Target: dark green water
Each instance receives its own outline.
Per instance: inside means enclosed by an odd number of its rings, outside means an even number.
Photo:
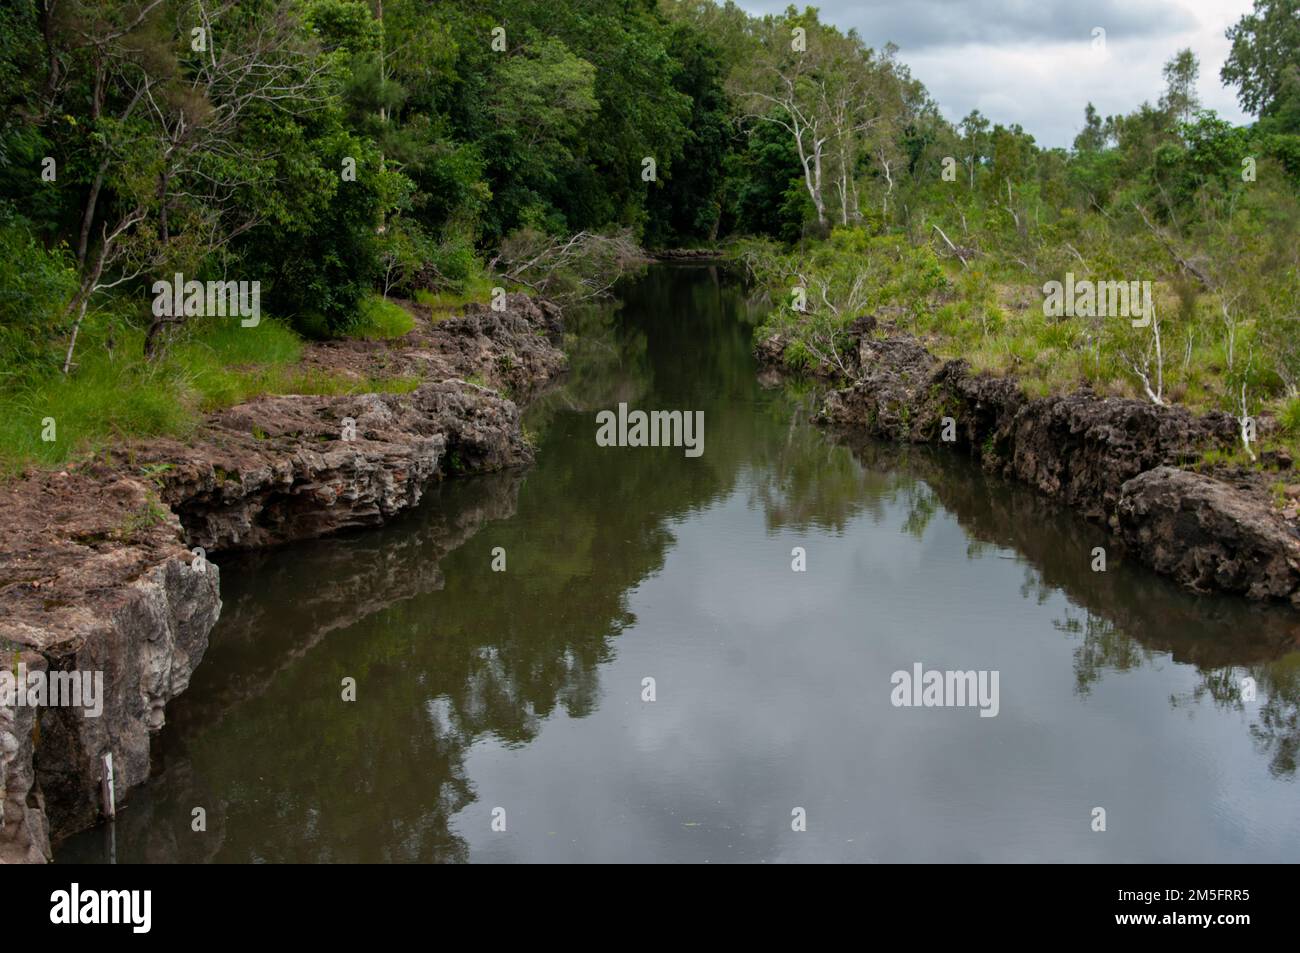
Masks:
[[[806,422],[810,400],[760,386],[750,352],[751,313],[738,286],[708,267],[658,267],[623,291],[621,306],[584,317],[567,386],[533,406],[528,422],[541,450],[532,470],[441,484],[417,511],[384,529],[221,562],[225,611],[189,690],[174,703],[156,747],[157,775],[122,811],[112,834],[118,861],[1299,861],[1300,617],[1224,598],[1196,598],[1113,556],[1105,574],[1089,568],[1101,532],[1025,489],[988,477],[966,459],[921,448],[841,444]],[[598,448],[594,413],[623,401],[635,408],[704,410],[705,450],[696,460],[673,448]],[[890,705],[892,672],[924,667],[999,672],[999,714],[985,719],[973,708],[906,708]],[[56,849],[58,861],[106,860],[110,833],[101,827]],[[791,571],[793,547],[806,549],[807,572]],[[357,679],[356,702],[340,699],[345,677]],[[505,548],[506,572],[492,572],[493,548]],[[206,809],[207,831],[190,829],[195,807]],[[807,831],[792,831],[792,809],[806,810]],[[1106,831],[1092,830],[1094,807],[1106,809]],[[644,678],[655,678],[656,701],[642,701]],[[491,829],[496,807],[505,809],[506,831]]]

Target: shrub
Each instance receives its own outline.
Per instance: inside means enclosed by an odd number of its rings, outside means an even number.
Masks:
[[[76,286],[75,273],[61,251],[48,251],[35,241],[23,225],[14,224],[0,227],[0,383],[27,372],[33,365],[56,366],[57,358],[55,341],[62,330],[62,313]]]
[[[372,295],[362,301],[359,310],[359,316],[352,335],[366,339],[391,339],[403,336],[414,327],[414,317],[399,305],[379,295]]]

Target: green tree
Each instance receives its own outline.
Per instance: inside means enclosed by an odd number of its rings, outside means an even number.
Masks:
[[[722,221],[722,180],[732,136],[731,106],[724,88],[725,75],[721,52],[708,35],[689,21],[678,21],[674,26],[668,50],[678,65],[673,87],[689,98],[692,108],[681,160],[677,163],[666,188],[650,190],[648,198],[649,218],[645,239],[653,245],[682,244],[717,237]]]
[[[585,146],[581,135],[599,107],[595,92],[595,66],[572,53],[561,39],[536,36],[517,49],[496,72],[496,91],[489,102],[497,133],[495,173],[503,183],[495,192],[508,220],[543,224],[548,211],[560,202],[561,185],[573,173]],[[557,230],[564,228],[563,218],[553,222]]]
[[[803,221],[813,211],[803,184],[803,171],[795,146],[785,131],[772,124],[759,124],[745,137],[744,148],[727,156],[723,189],[723,230],[728,233],[763,235],[787,241],[799,238]]]
[[[1107,138],[1102,120],[1093,103],[1088,102],[1085,109],[1085,122],[1084,127],[1075,138],[1073,145],[1076,152],[1098,152],[1107,146]]]
[[[988,132],[991,122],[977,110],[972,110],[961,122],[959,126],[966,155],[965,161],[968,167],[968,176],[969,188],[974,191],[976,169],[989,154],[989,143]]]
[[[1287,92],[1287,102],[1294,95],[1297,88],[1289,79],[1300,66],[1300,0],[1255,0],[1253,12],[1242,17],[1226,34],[1233,44],[1220,74],[1224,83],[1238,87],[1238,99],[1244,110],[1265,117],[1284,105],[1283,92]]]
[[[1195,87],[1199,71],[1199,63],[1191,49],[1186,48],[1177,52],[1163,67],[1163,75],[1166,81],[1166,90],[1159,102],[1160,107],[1178,122],[1188,122],[1201,104]]]

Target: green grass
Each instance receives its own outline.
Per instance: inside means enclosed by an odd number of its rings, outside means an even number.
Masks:
[[[414,317],[399,305],[379,295],[372,295],[362,302],[353,336],[365,339],[395,339],[403,336],[414,328],[415,322]]]
[[[67,376],[55,371],[11,381],[0,394],[6,412],[0,416],[0,476],[13,476],[26,466],[57,467],[83,455],[97,453],[127,439],[158,437],[187,438],[199,424],[204,414],[267,394],[305,394],[331,396],[367,392],[408,393],[422,383],[418,377],[347,377],[300,366],[304,343],[289,326],[265,316],[259,325],[251,329],[225,319],[198,320],[182,328],[153,362],[143,358],[143,332],[118,326],[110,337],[106,328],[88,324],[80,338],[74,370]],[[410,314],[386,301],[376,325],[393,333],[399,325],[388,308],[400,311],[403,319],[413,324]],[[47,418],[53,418],[53,441],[42,440]]]
[[[1211,448],[1202,453],[1194,468],[1199,471],[1221,467],[1251,467],[1253,464],[1245,450],[1238,445],[1230,449]]]
[[[1147,400],[1136,366],[1147,360],[1152,386],[1157,386],[1151,330],[1133,328],[1128,318],[1046,317],[1041,282],[1049,266],[1010,268],[995,258],[982,258],[968,270],[950,259],[937,265],[922,253],[899,248],[893,238],[847,232],[787,249],[754,246],[745,259],[773,300],[781,303],[797,276],[827,288],[835,309],[822,308],[811,295],[806,316],[785,307],[772,309],[759,333],[781,332],[786,339],[785,363],[798,370],[813,365],[811,341],[824,341],[830,326],[842,333],[859,314],[873,314],[916,336],[940,359],[965,358],[976,372],[1013,376],[1029,397],[1069,394],[1088,384],[1101,396]],[[1275,414],[1279,425],[1274,441],[1294,452],[1300,447],[1300,398],[1289,395],[1268,332],[1277,335],[1276,316],[1256,308],[1239,307],[1234,349],[1229,350],[1218,295],[1207,291],[1189,299],[1175,284],[1157,277],[1169,269],[1164,255],[1148,261],[1138,247],[1123,265],[1135,274],[1154,274],[1152,289],[1160,325],[1163,360],[1163,400],[1200,414],[1215,409],[1239,415],[1242,383],[1248,388],[1248,411],[1255,416]],[[1089,260],[1103,261],[1104,244],[1082,249]]]
[[[0,417],[0,468],[10,474],[29,462],[53,467],[64,462],[78,450],[94,451],[121,437],[182,436],[197,423],[192,402],[178,399],[186,389],[179,367],[171,362],[153,364],[108,352],[98,345],[86,349],[80,356],[80,366],[66,378],[58,371],[6,392],[3,402],[12,409]],[[118,343],[138,354],[142,346],[142,335]],[[43,440],[44,420],[52,418],[54,441]]]
[[[479,276],[471,281],[467,281],[460,290],[445,289],[437,291],[417,289],[414,295],[416,302],[430,309],[436,317],[446,316],[460,311],[466,305],[472,303],[487,304],[491,299],[493,282],[485,276]]]
[[[285,325],[273,319],[263,319],[256,328],[244,328],[237,323],[217,319],[189,327],[186,334],[170,348],[164,362],[174,364],[183,383],[183,390],[193,391],[198,400],[197,410],[210,411],[236,404],[263,393],[283,393],[284,368],[297,364],[301,357],[303,345],[297,334]]]
[[[149,529],[166,522],[170,515],[170,511],[155,498],[150,498],[148,502],[138,511],[128,518],[122,526],[118,528],[116,535],[123,539],[129,539],[138,532]]]
[[[1283,433],[1293,439],[1300,439],[1300,397],[1290,397],[1281,407],[1278,413],[1278,422]]]

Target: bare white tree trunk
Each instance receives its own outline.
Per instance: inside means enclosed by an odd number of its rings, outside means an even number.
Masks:
[[[1248,412],[1247,399],[1247,385],[1243,381],[1241,391],[1241,415],[1239,419],[1241,440],[1245,451],[1252,462],[1256,462],[1256,456],[1251,448],[1250,444],[1248,423],[1251,419]]]

